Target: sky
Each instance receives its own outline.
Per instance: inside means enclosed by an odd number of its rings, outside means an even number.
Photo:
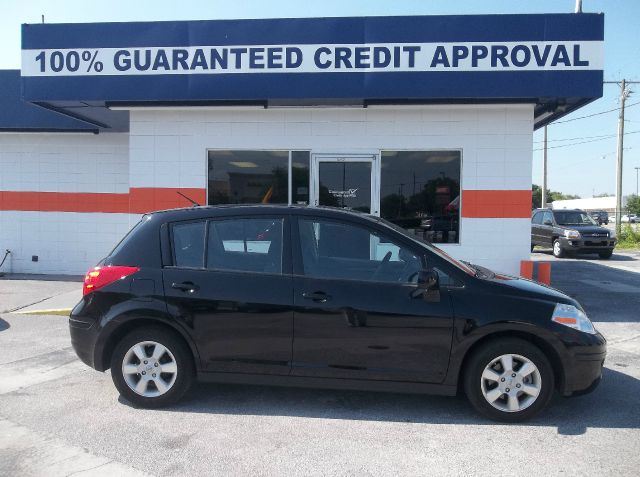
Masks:
[[[374,16],[457,14],[570,13],[574,11],[574,0],[358,0],[248,0],[222,1],[216,0],[179,2],[164,0],[111,0],[104,2],[81,0],[0,0],[0,69],[18,69],[20,65],[20,24],[25,23],[39,23],[43,14],[47,23],[227,19],[295,17]],[[548,185],[550,189],[589,198],[594,194],[615,193],[617,128],[620,88],[614,84],[605,84],[602,98],[574,112],[548,127]],[[631,80],[640,82],[639,0],[583,0],[583,12],[605,12],[605,81]],[[640,84],[631,85],[632,92],[627,101],[624,148],[623,195],[636,193],[636,167],[640,167],[640,103]],[[533,135],[533,183],[542,184],[542,129]]]

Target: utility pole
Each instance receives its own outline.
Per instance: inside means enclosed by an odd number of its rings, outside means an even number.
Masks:
[[[543,145],[543,171],[542,186],[541,205],[542,209],[547,207],[547,199],[546,195],[547,189],[547,127],[545,124],[544,128]]]
[[[640,169],[640,167],[635,167],[636,173],[636,196],[638,196],[638,172]]]
[[[635,84],[640,82],[636,81],[627,81],[624,78],[620,81],[604,81],[603,84],[615,84],[620,85],[620,98],[619,96],[620,105],[618,122],[617,143],[616,190],[616,209],[615,213],[616,221],[616,233],[620,236],[621,230],[622,202],[622,177],[623,173],[624,129],[624,124],[625,102],[631,91],[626,87],[630,84]]]

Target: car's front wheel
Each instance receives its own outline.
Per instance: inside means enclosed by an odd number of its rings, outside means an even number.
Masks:
[[[612,256],[613,252],[614,251],[610,250],[608,251],[599,253],[599,257],[602,259],[608,259]]]
[[[518,338],[503,338],[486,344],[477,350],[471,357],[464,372],[464,386],[467,397],[476,410],[493,420],[508,422],[518,422],[531,418],[547,405],[552,396],[554,388],[554,374],[548,359],[540,349],[528,342]]]
[[[181,339],[174,333],[162,328],[151,327],[135,329],[125,336],[115,347],[111,361],[111,373],[113,381],[120,394],[135,405],[147,408],[158,408],[176,403],[188,390],[193,382],[194,366],[191,352]]]
[[[561,244],[559,239],[555,239],[553,242],[553,255],[557,258],[561,258],[565,256],[565,252]]]

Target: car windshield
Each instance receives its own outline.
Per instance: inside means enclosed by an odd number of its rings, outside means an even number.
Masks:
[[[450,263],[464,272],[472,276],[476,276],[476,270],[468,265],[452,257],[432,244],[410,233],[405,229],[393,223],[379,217],[372,216],[374,219],[387,226],[427,248],[433,253],[444,260]]]
[[[585,212],[575,211],[564,211],[560,212],[554,212],[556,222],[560,225],[596,225],[595,221]]]

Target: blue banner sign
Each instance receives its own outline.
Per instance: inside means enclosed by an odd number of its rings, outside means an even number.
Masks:
[[[362,99],[508,99],[558,96],[599,97],[602,92],[603,48],[603,15],[582,14],[578,15],[513,15],[291,19],[229,21],[23,25],[22,73],[24,97],[28,100],[171,101],[188,101],[357,98]]]

